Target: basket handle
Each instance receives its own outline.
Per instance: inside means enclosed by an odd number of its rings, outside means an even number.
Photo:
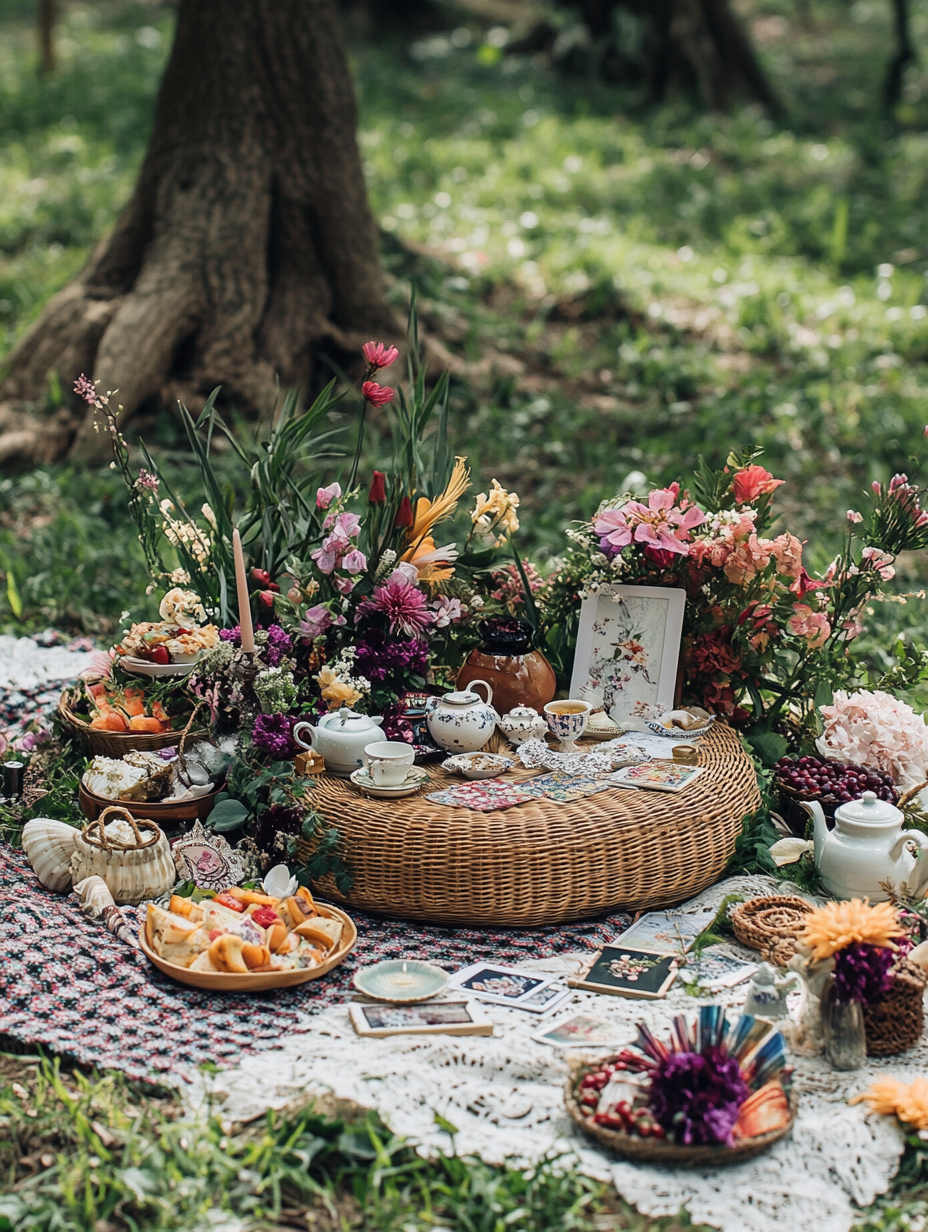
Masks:
[[[83,836],[86,842],[105,851],[118,851],[143,850],[156,844],[161,836],[161,829],[151,820],[136,820],[125,806],[111,805],[104,809],[97,820],[90,822],[84,827]],[[135,838],[135,843],[127,843],[106,834],[105,821],[110,814],[119,814],[131,825]],[[141,830],[150,831],[148,838],[143,838]]]
[[[195,706],[191,713],[179,740],[177,757],[182,769],[184,775],[189,777],[187,768],[186,755],[186,741],[191,732],[195,718],[202,709],[208,704],[205,700],[201,700]],[[210,735],[208,738],[209,742],[215,744],[215,742]]]

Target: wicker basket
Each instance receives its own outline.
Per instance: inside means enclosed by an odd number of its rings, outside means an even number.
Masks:
[[[58,706],[58,717],[82,742],[91,754],[120,759],[129,751],[154,751],[177,744],[182,733],[176,730],[156,733],[138,732],[120,733],[93,729],[88,722],[77,715],[72,708],[79,696],[81,690],[69,689],[63,693]],[[208,738],[209,733],[204,730],[190,731],[190,739]]]
[[[863,1010],[868,1056],[895,1055],[914,1047],[921,1037],[924,1026],[924,992],[928,976],[920,966],[905,959],[895,967],[893,983],[883,1000],[873,1005],[864,1005]]]
[[[736,734],[721,723],[701,742],[700,761],[706,771],[681,794],[613,789],[567,805],[540,798],[505,811],[483,813],[437,805],[420,795],[397,800],[366,799],[348,782],[324,775],[309,793],[312,802],[341,833],[343,854],[355,877],[349,897],[340,894],[332,878],[321,880],[325,896],[371,912],[433,922],[522,927],[588,918],[610,909],[634,906],[641,910],[681,902],[717,880],[731,855],[743,819],[760,805],[754,770]],[[462,781],[435,767],[431,791]],[[506,781],[532,777],[532,772],[518,770],[506,775]],[[297,849],[304,860],[309,849],[306,843]]]
[[[795,1121],[798,1103],[795,1089],[790,1093],[790,1119],[785,1127],[740,1142],[734,1147],[715,1145],[679,1145],[665,1139],[644,1138],[596,1125],[584,1113],[576,1095],[578,1084],[586,1073],[602,1065],[607,1058],[592,1061],[573,1058],[568,1061],[570,1075],[565,1090],[565,1102],[568,1113],[583,1131],[611,1150],[633,1160],[679,1167],[709,1167],[726,1166],[742,1162],[759,1154],[790,1132]]]
[[[796,896],[766,896],[752,899],[735,907],[730,915],[736,938],[747,947],[760,951],[765,958],[783,966],[795,951],[795,941],[803,926],[805,917],[813,908],[804,900]]]

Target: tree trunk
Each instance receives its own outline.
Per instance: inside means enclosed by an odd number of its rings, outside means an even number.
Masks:
[[[39,0],[38,7],[38,26],[40,61],[40,71],[45,74],[50,74],[55,70],[56,62],[54,43],[54,32],[56,17],[56,0]]]
[[[337,20],[335,0],[180,0],[175,39],[157,101],[153,135],[132,197],[111,235],[102,242],[77,280],[57,294],[8,358],[0,399],[0,460],[57,460],[68,450],[85,457],[100,451],[92,423],[60,414],[55,421],[28,416],[23,407],[39,402],[51,371],[67,391],[80,372],[92,373],[104,391],[116,390],[127,417],[147,400],[181,398],[194,407],[219,383],[226,399],[244,410],[264,412],[274,400],[276,383],[309,389],[321,346],[343,357],[372,335],[394,339],[399,328],[383,294],[375,224],[368,205],[356,137],[356,102]]]

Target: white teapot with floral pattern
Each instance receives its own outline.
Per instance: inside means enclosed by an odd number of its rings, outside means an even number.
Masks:
[[[430,698],[426,706],[427,726],[432,739],[441,747],[453,753],[475,752],[486,745],[500,720],[492,705],[493,689],[487,682],[480,680],[470,681],[466,690],[449,693],[440,698]],[[485,702],[474,690],[481,685],[487,693]]]

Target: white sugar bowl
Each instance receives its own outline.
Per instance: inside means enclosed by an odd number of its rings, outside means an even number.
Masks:
[[[447,694],[440,698],[429,698],[426,708],[428,730],[435,743],[452,753],[476,752],[487,744],[500,720],[499,716],[492,706],[493,689],[486,681],[471,681],[467,689]],[[474,691],[478,685],[487,690],[486,702]]]
[[[548,729],[545,719],[533,708],[526,706],[517,706],[500,719],[499,724],[500,729],[511,744],[517,747],[530,739],[543,737]]]

